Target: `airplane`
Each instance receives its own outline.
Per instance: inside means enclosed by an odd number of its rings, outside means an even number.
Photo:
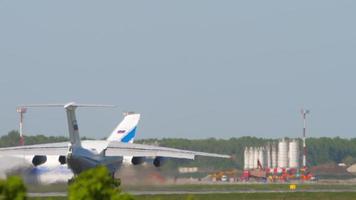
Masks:
[[[73,173],[67,166],[67,164],[60,163],[58,156],[49,156],[43,157],[39,160],[40,156],[25,156],[24,158],[28,167],[25,167],[22,173],[25,181],[31,183],[51,184],[55,183],[66,182],[73,177]],[[109,136],[106,140],[109,141],[120,141],[124,143],[133,143],[136,135],[138,123],[140,119],[140,114],[132,112],[125,112],[123,120],[115,127]],[[123,164],[127,166],[132,165],[132,156],[124,156],[123,160]],[[31,163],[33,167],[29,166]]]
[[[80,107],[113,107],[105,105],[79,104],[72,102],[65,104],[28,105],[23,107],[62,107],[66,110],[70,142],[53,143],[34,145],[28,145],[4,148],[0,148],[0,155],[5,156],[33,156],[32,164],[36,165],[45,163],[48,156],[57,156],[59,164],[66,165],[72,171],[75,176],[86,170],[102,165],[107,167],[113,178],[115,173],[120,168],[123,163],[124,157],[130,157],[132,165],[138,165],[144,163],[147,158],[153,158],[153,165],[158,168],[162,165],[165,158],[170,158],[189,159],[194,160],[196,156],[204,156],[222,158],[231,158],[231,156],[227,155],[193,151],[163,147],[132,143],[136,130],[136,126],[131,130],[121,129],[120,125],[115,129],[114,133],[109,136],[107,140],[87,140],[81,141],[79,133],[79,129],[76,117],[76,109]],[[124,137],[120,138],[120,134],[127,133]],[[139,115],[136,115],[136,120],[139,120]],[[116,140],[121,139],[121,141]]]

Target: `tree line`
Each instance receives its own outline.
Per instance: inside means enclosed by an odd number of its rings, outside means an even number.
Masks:
[[[166,161],[165,167],[170,168],[180,166],[196,166],[204,169],[211,170],[233,168],[243,169],[243,160],[244,148],[247,146],[263,146],[269,143],[277,143],[278,140],[253,137],[245,136],[245,137],[225,139],[207,138],[209,139],[188,139],[174,138],[152,139],[143,139],[135,141],[136,143],[155,144],[161,146],[190,150],[232,155],[234,159],[224,159],[205,157],[199,157],[196,161],[170,159]],[[343,162],[349,165],[356,162],[356,138],[348,139],[337,137],[332,138],[326,137],[319,138],[307,138],[307,159],[309,167],[329,163],[338,163]],[[68,138],[61,136],[56,136],[34,135],[36,136],[25,135],[25,145],[68,141]],[[19,145],[19,135],[18,131],[11,131],[7,135],[0,136],[0,147],[16,146]],[[300,149],[302,153],[302,143],[300,139]]]

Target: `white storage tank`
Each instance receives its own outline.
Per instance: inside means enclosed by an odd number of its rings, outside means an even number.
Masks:
[[[267,163],[266,166],[267,168],[271,168],[272,159],[271,154],[271,146],[272,145],[268,144],[265,149],[266,155],[267,160],[266,158]]]
[[[288,158],[288,141],[285,139],[281,139],[278,144],[278,167],[281,168],[288,168],[288,163],[289,165]]]
[[[257,161],[259,157],[259,153],[258,148],[254,148],[254,158],[253,165],[253,169],[256,169],[258,166]]]
[[[249,151],[248,147],[245,147],[244,152],[244,167],[245,171],[247,169],[249,169]]]
[[[249,159],[248,164],[249,162],[248,167],[249,169],[253,169],[254,157],[254,148],[253,147],[249,147],[248,154],[249,152]]]
[[[272,143],[271,150],[271,156],[272,160],[271,165],[272,168],[275,168],[279,167],[276,165],[278,164],[277,161],[278,161],[277,156],[277,148],[275,143]]]
[[[263,147],[259,147],[258,150],[258,159],[263,169],[265,166],[265,154],[264,149]]]
[[[298,140],[294,139],[289,143],[289,168],[299,168],[299,158],[300,154],[299,149],[299,145]]]

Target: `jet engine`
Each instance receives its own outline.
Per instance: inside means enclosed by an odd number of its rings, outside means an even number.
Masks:
[[[47,157],[42,155],[35,155],[32,160],[32,164],[35,166],[38,166],[43,164],[47,161]]]
[[[157,157],[153,160],[153,164],[155,167],[159,167],[163,165],[165,159],[163,158],[165,157]]]
[[[67,163],[67,161],[66,156],[60,155],[62,156],[59,156],[58,160],[61,165],[63,165]]]
[[[134,165],[139,165],[145,162],[145,157],[134,157],[131,159],[131,163]]]

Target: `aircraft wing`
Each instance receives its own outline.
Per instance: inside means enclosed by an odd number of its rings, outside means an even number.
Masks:
[[[191,151],[171,148],[155,146],[145,145],[141,144],[123,143],[114,141],[109,143],[107,148],[105,152],[106,156],[122,156],[145,157],[167,157],[174,158],[195,159],[195,156],[205,156],[212,157],[227,158],[231,158],[231,156],[227,155],[218,154],[201,152]]]
[[[67,142],[63,142],[59,143],[41,144],[36,145],[32,145],[20,146],[12,147],[0,148],[0,155],[5,155],[9,156],[14,155],[66,155],[68,152],[68,147],[69,143]]]

